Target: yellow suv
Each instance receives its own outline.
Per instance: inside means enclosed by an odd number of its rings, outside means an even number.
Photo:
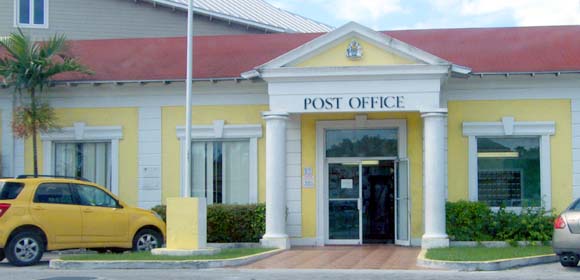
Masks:
[[[88,181],[66,178],[22,176],[16,179],[0,179],[0,261],[6,257],[12,265],[25,266],[37,263],[45,251],[79,248],[86,248],[102,252],[109,250],[116,252],[128,250],[144,251],[163,246],[165,232],[165,224],[158,215],[151,211],[128,206],[104,188]]]

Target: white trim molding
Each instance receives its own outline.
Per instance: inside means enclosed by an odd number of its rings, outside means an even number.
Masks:
[[[463,135],[468,137],[468,162],[469,200],[474,201],[478,201],[478,177],[477,154],[477,137],[503,137],[518,136],[539,137],[540,145],[540,177],[542,205],[545,209],[551,209],[551,167],[550,136],[555,135],[556,125],[555,121],[543,121],[521,122],[516,121],[513,117],[507,116],[502,118],[500,122],[463,122]],[[516,212],[520,207],[515,207]]]
[[[43,146],[43,173],[48,174],[54,173],[53,155],[54,151],[53,146],[53,142],[90,142],[99,141],[111,143],[111,192],[117,196],[119,193],[119,143],[123,138],[123,130],[122,126],[88,126],[82,122],[77,122],[71,127],[67,127],[59,129],[46,133],[41,134],[41,139]]]
[[[191,130],[191,137],[193,141],[217,141],[231,139],[236,139],[249,140],[249,155],[250,159],[249,166],[249,175],[250,193],[249,195],[250,203],[258,203],[258,139],[262,137],[262,124],[232,125],[227,125],[224,120],[214,120],[212,125],[192,125]],[[185,186],[183,185],[185,161],[183,154],[185,150],[185,126],[178,126],[176,129],[176,134],[180,144],[180,161],[181,165],[180,172],[180,193],[183,193]]]

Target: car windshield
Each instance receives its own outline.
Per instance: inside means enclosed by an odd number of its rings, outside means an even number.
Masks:
[[[19,195],[22,190],[25,184],[13,182],[1,182],[0,180],[0,200],[11,200],[15,199]]]

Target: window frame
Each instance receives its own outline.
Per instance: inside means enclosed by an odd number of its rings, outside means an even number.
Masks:
[[[120,150],[119,148],[120,142],[123,138],[123,128],[120,126],[88,126],[83,122],[74,123],[72,127],[64,127],[60,129],[41,134],[41,140],[43,144],[43,170],[48,174],[54,174],[54,146],[53,142],[110,142],[110,164],[111,168],[110,173],[110,192],[118,196],[119,194],[119,182]]]
[[[37,29],[48,29],[49,25],[49,0],[44,0],[44,5],[43,9],[44,15],[44,24],[34,24],[34,0],[28,0],[30,7],[29,17],[31,23],[20,23],[20,0],[14,0],[14,27],[26,28]]]
[[[538,137],[540,150],[540,183],[542,206],[546,209],[551,209],[551,152],[550,137],[555,134],[556,125],[554,121],[517,122],[513,117],[502,117],[500,122],[462,122],[463,136],[468,137],[468,169],[469,201],[478,201],[478,176],[477,137],[487,138],[500,137],[505,138],[516,137]],[[506,207],[506,209],[517,213],[521,212],[522,207]],[[489,207],[496,212],[500,207]]]
[[[191,141],[190,146],[194,142],[206,142],[249,141],[249,156],[250,160],[249,165],[249,203],[258,203],[258,139],[262,137],[262,124],[226,125],[224,120],[215,120],[212,125],[191,125]],[[184,186],[185,158],[183,155],[186,149],[185,136],[185,126],[176,126],[176,133],[180,143],[180,192],[183,197],[190,197],[191,186]]]

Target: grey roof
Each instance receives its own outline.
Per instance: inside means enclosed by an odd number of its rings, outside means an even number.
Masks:
[[[268,3],[264,0],[194,0],[194,12],[200,14],[262,29],[273,32],[306,33],[327,32],[334,29],[330,26],[304,17],[276,7]],[[187,10],[188,0],[147,0],[155,3],[174,7]]]

